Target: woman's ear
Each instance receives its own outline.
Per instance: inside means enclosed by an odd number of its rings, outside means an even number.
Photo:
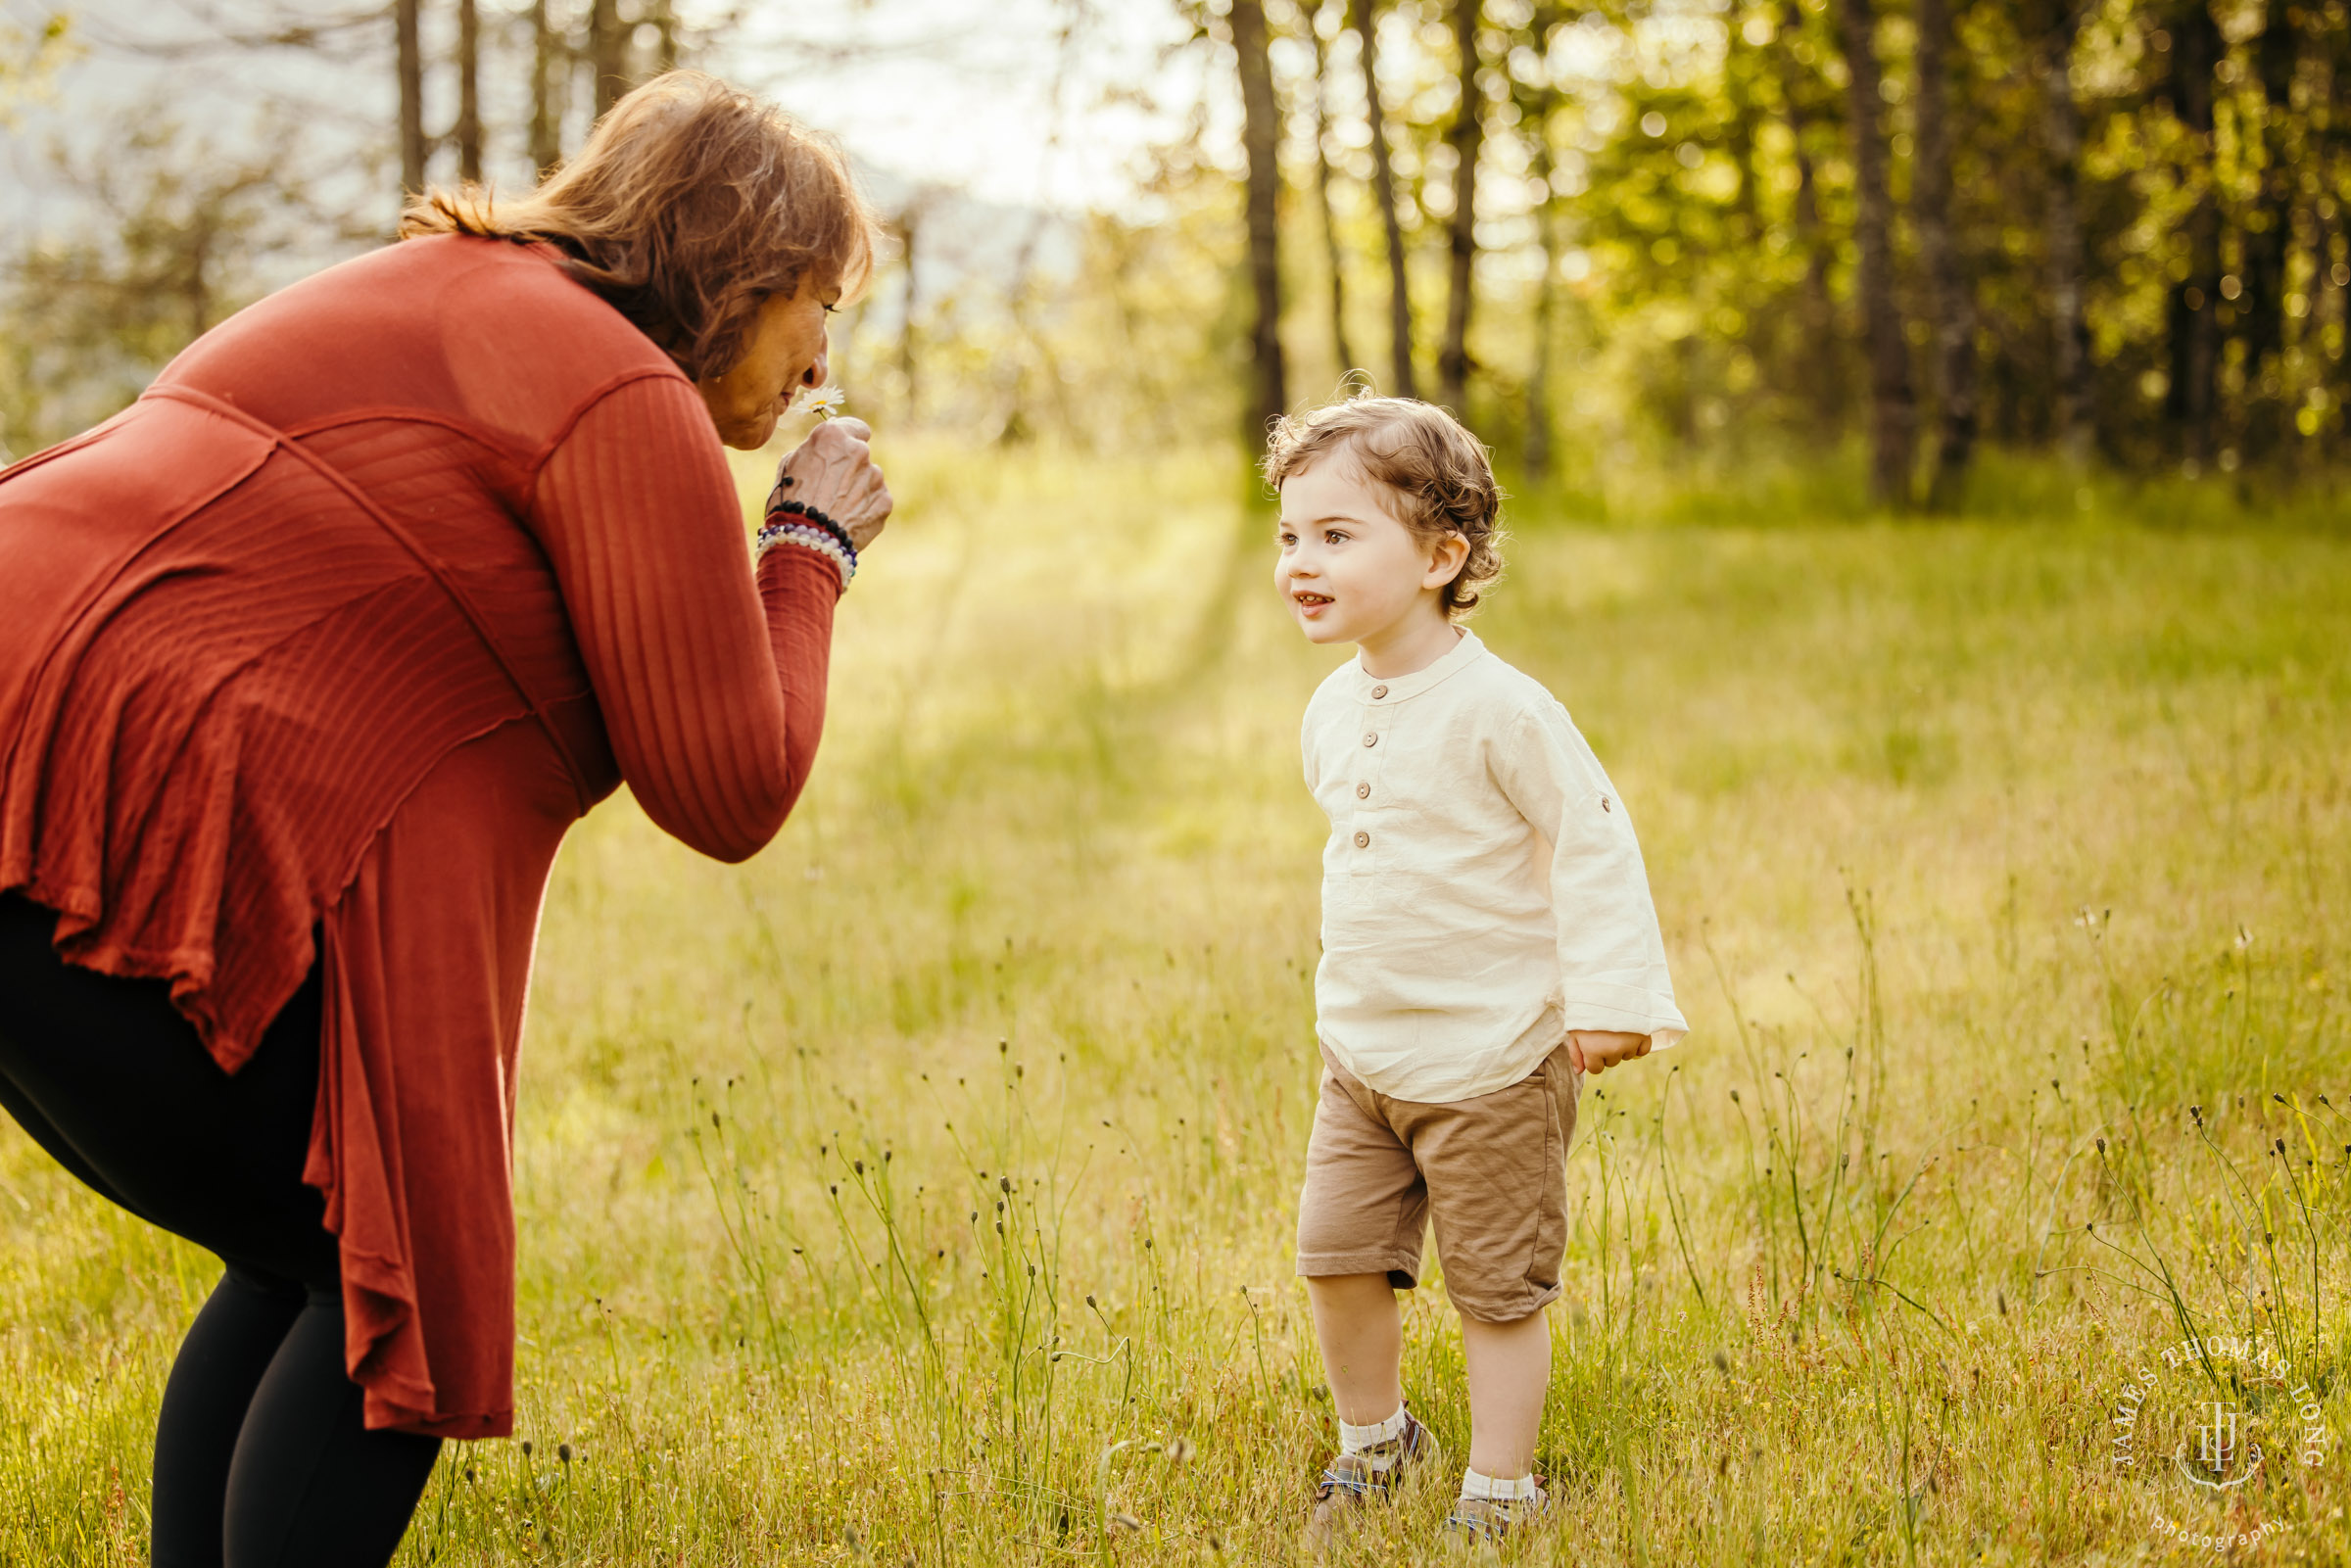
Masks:
[[[1470,553],[1469,543],[1459,531],[1450,530],[1435,542],[1430,551],[1430,568],[1423,580],[1423,589],[1439,589],[1455,580],[1465,566]]]

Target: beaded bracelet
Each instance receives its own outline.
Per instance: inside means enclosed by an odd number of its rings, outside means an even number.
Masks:
[[[854,574],[854,567],[830,538],[812,530],[795,527],[763,531],[755,559],[763,559],[767,550],[778,545],[788,544],[801,547],[823,556],[835,565],[844,590]]]
[[[767,523],[755,537],[758,546],[784,540],[811,544],[822,552],[840,559],[845,564],[853,566],[856,558],[854,550],[843,548],[835,536],[812,525],[793,519],[774,519]]]
[[[847,531],[822,510],[794,499],[775,500],[768,509],[768,518],[772,522],[779,513],[797,516],[827,532],[853,560],[857,553],[853,541]]]
[[[755,542],[754,561],[762,560],[770,549],[780,544],[791,544],[823,555],[835,564],[840,573],[844,591],[856,572],[854,552],[846,550],[828,533],[803,522],[770,522],[760,530]]]

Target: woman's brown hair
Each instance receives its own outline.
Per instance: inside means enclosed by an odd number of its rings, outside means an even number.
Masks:
[[[724,373],[742,359],[758,308],[770,294],[792,294],[809,275],[852,295],[864,286],[873,268],[878,227],[840,152],[780,110],[701,72],[676,70],[627,93],[600,121],[577,156],[523,198],[498,202],[482,187],[433,191],[411,202],[401,222],[401,237],[453,233],[554,245],[572,276],[615,307],[697,381]]]
[[[1444,588],[1443,606],[1449,618],[1463,618],[1480,603],[1479,590],[1493,584],[1502,573],[1501,494],[1485,447],[1445,409],[1415,400],[1364,396],[1275,420],[1262,471],[1277,491],[1283,480],[1338,453],[1352,459],[1366,477],[1387,488],[1397,499],[1392,512],[1422,544],[1431,544],[1449,533],[1460,534],[1469,548],[1463,567]]]

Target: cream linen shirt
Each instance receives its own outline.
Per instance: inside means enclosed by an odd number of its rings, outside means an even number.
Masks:
[[[1365,673],[1359,658],[1335,670],[1310,700],[1301,732],[1306,782],[1332,824],[1324,855],[1322,947],[1316,985],[1319,1036],[1340,1063],[1374,1090],[1398,1099],[1442,1104],[1495,1092],[1528,1075],[1573,1028],[1647,1033],[1660,1050],[1684,1036],[1637,839],[1620,798],[1565,710],[1539,683],[1510,666],[1465,631],[1456,647],[1422,671],[1383,680]]]

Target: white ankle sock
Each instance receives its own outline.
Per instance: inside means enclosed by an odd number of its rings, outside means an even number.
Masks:
[[[1361,1454],[1378,1445],[1396,1440],[1404,1432],[1408,1417],[1401,1402],[1394,1414],[1382,1422],[1359,1426],[1340,1421],[1339,1426],[1341,1449],[1344,1454]]]
[[[1502,1500],[1532,1500],[1540,1495],[1533,1475],[1512,1479],[1499,1479],[1484,1475],[1472,1469],[1464,1472],[1460,1496],[1464,1500],[1479,1499]]]

